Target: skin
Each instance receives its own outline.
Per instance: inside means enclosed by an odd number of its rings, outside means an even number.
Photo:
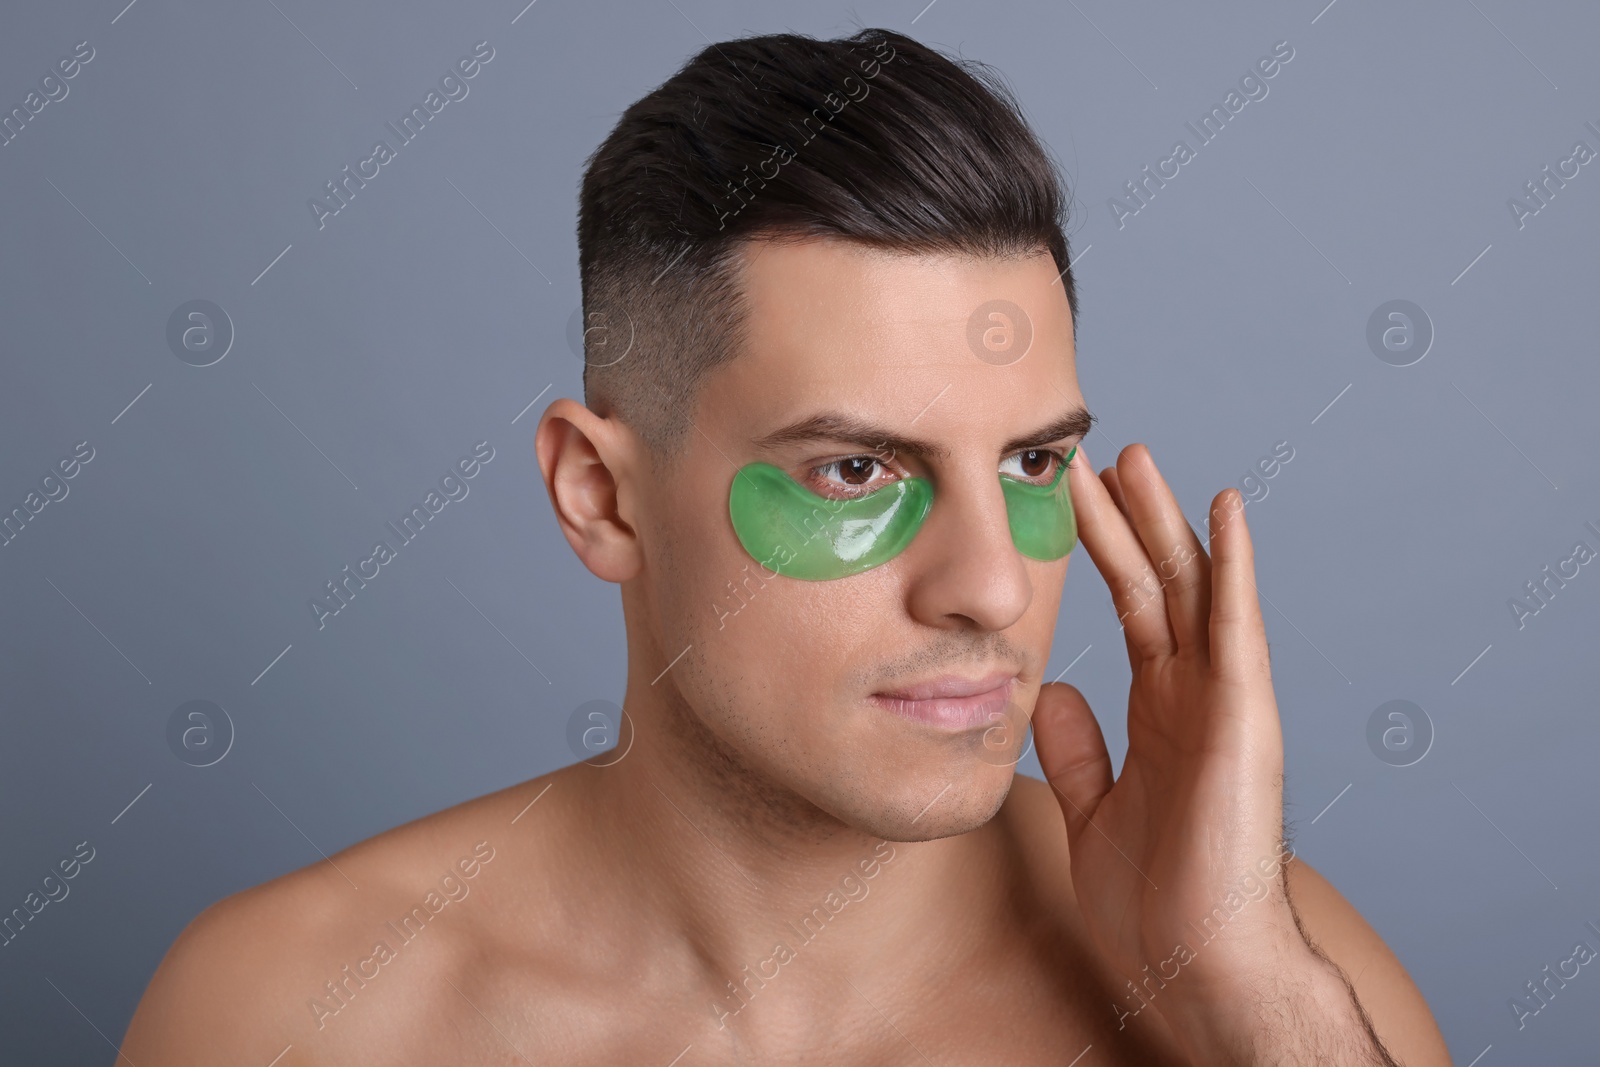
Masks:
[[[624,422],[563,398],[546,410],[536,437],[541,467],[561,531],[589,571],[620,586],[628,636],[628,747],[418,820],[206,909],[168,951],[129,1028],[122,1051],[135,1064],[416,1062],[865,1063],[1449,1063],[1429,1009],[1392,952],[1333,887],[1299,858],[1252,875],[1281,850],[1283,748],[1242,503],[1231,488],[1214,498],[1206,556],[1143,444],[1127,446],[1097,478],[1083,448],[1067,470],[1082,544],[1061,561],[1029,560],[1012,545],[998,473],[1009,443],[1082,406],[1069,310],[1050,257],[893,256],[829,239],[751,245],[743,278],[752,311],[748,351],[706,379],[685,453],[664,473]],[[727,590],[756,572],[731,530],[725,501],[735,468],[762,459],[802,479],[854,455],[876,485],[900,475],[931,478],[936,502],[911,546],[876,569],[834,581],[750,580],[740,601]],[[1129,751],[1119,779],[1082,693],[1043,681],[1067,567],[1086,552],[1112,589],[1130,655]],[[938,730],[875,704],[871,694],[951,672],[974,678],[996,667],[1016,677],[1003,718],[965,731]],[[320,1018],[307,1002],[384,940],[400,943],[383,921],[403,915],[481,840],[495,853],[416,937]],[[1028,355],[1004,367],[976,358],[965,341],[968,311],[995,297],[1019,304],[1034,325]],[[1138,1010],[1126,983],[1196,938],[1192,925],[1254,876],[1255,895]],[[775,429],[824,412],[856,417],[883,432],[761,445]],[[1014,773],[1030,714],[1048,784]],[[803,942],[791,926],[833,893],[819,935]],[[1029,446],[1068,452],[1086,430]],[[742,1003],[727,988],[756,970]],[[769,964],[779,939],[794,957]]]

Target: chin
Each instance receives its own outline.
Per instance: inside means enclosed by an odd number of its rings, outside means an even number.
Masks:
[[[869,807],[841,814],[842,820],[860,830],[890,841],[915,842],[956,836],[982,827],[997,815],[1009,794],[1014,777],[1014,765],[998,766],[968,761],[964,769],[951,768],[946,774],[930,773],[903,776],[892,784],[892,789],[873,799]]]

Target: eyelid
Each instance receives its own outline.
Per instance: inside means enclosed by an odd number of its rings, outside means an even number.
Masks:
[[[1074,435],[1068,437],[1019,447],[1006,454],[1005,458],[1029,451],[1038,450],[1055,452],[1063,457],[1075,450],[1081,442],[1081,437]]]
[[[1003,464],[1028,452],[1046,452],[1054,457],[1056,468],[1049,476],[1049,481],[1054,481],[1058,473],[1069,464],[1068,456],[1075,454],[1076,446],[1064,447],[1049,445],[1032,445],[1014,450],[1001,458],[1000,463]],[[1033,485],[1043,485],[1048,483],[1035,481],[1031,477],[1014,475],[1007,472],[1001,472],[1001,476]]]
[[[1001,462],[1021,455],[1028,452],[1040,451],[1049,453],[1064,461],[1070,453],[1075,451],[1076,446],[1064,446],[1049,444],[1040,444],[1025,446],[1014,450],[1001,457]]]
[[[806,479],[813,479],[828,486],[830,490],[838,491],[849,497],[858,497],[868,495],[911,475],[892,461],[895,453],[891,448],[886,459],[882,452],[862,451],[841,454],[818,463],[811,463],[806,465]],[[822,472],[854,459],[867,459],[877,463],[881,469],[895,476],[869,488],[832,481],[823,476]]]
[[[805,481],[814,479],[849,496],[863,496],[878,491],[897,480],[914,476],[896,461],[897,451],[891,448],[886,450],[869,450],[841,453],[820,462],[808,463],[805,468]],[[870,459],[895,476],[869,489],[827,480],[821,472],[854,459]],[[1029,451],[1043,451],[1052,454],[1060,465],[1068,465],[1068,456],[1076,456],[1077,442],[1065,445],[1043,443],[1023,446],[1001,457],[1001,463]]]

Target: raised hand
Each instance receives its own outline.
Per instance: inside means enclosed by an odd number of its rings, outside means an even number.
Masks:
[[[1123,628],[1132,674],[1127,713],[1128,753],[1115,782],[1103,736],[1082,694],[1069,684],[1047,684],[1040,692],[1033,719],[1041,764],[1059,799],[1068,833],[1074,889],[1094,946],[1125,976],[1151,990],[1152,1001],[1188,1048],[1208,1056],[1271,1048],[1282,1035],[1264,1034],[1252,1001],[1305,997],[1311,1023],[1320,1012],[1340,1043],[1366,1058],[1340,1062],[1383,1063],[1382,1054],[1343,1044],[1360,1017],[1329,966],[1301,937],[1284,888],[1282,826],[1282,738],[1241,495],[1231,487],[1212,499],[1208,557],[1144,445],[1131,445],[1097,478],[1081,448],[1068,474],[1081,540],[1109,587]],[[1128,995],[1130,1010],[1144,1003]]]

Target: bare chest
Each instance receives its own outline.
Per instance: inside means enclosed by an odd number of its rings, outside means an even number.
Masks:
[[[696,983],[668,990],[619,968],[606,983],[583,980],[555,985],[546,976],[524,980],[504,972],[492,979],[481,973],[471,988],[450,992],[458,1010],[440,1010],[435,1030],[394,1053],[389,1062],[449,1062],[509,1065],[553,1060],[574,1064],[639,1063],[675,1067],[826,1063],[867,1067],[925,1067],[929,1064],[991,1064],[1096,1067],[1184,1063],[1156,1009],[1125,990],[1120,998],[1104,982],[1063,960],[1058,967],[1025,953],[1019,958],[959,969],[898,973],[880,968],[868,975],[778,969],[742,974],[719,990]]]

